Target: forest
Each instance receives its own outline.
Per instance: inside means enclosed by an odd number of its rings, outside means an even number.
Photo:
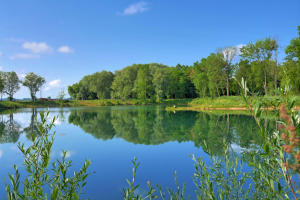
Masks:
[[[275,95],[277,88],[287,85],[291,86],[291,91],[296,95],[300,95],[300,26],[298,26],[298,37],[291,40],[289,45],[285,49],[285,56],[283,62],[278,62],[278,57],[279,45],[277,40],[269,37],[255,42],[251,42],[241,47],[228,47],[220,49],[192,65],[186,65],[178,64],[174,67],[169,66],[157,63],[143,64],[133,64],[113,73],[108,71],[97,72],[93,74],[85,76],[78,82],[68,87],[68,91],[71,97],[78,100],[103,99],[137,99],[144,100],[148,99],[159,102],[163,99],[174,99],[185,98],[229,96],[239,94],[238,82],[243,78],[247,81],[250,93],[254,95]]]

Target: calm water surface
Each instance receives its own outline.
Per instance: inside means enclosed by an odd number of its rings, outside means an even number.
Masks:
[[[215,155],[222,156],[222,148],[224,139],[230,143],[233,150],[239,153],[249,148],[254,148],[262,142],[257,133],[257,126],[252,118],[244,115],[210,114],[189,111],[183,112],[166,112],[163,107],[155,106],[118,106],[94,108],[89,107],[79,108],[50,108],[50,116],[60,116],[56,122],[56,139],[53,147],[52,160],[60,158],[62,150],[68,150],[67,156],[74,161],[71,169],[79,169],[86,158],[92,161],[89,171],[94,173],[89,176],[86,192],[91,199],[121,199],[122,188],[127,186],[125,179],[131,177],[131,160],[136,156],[141,163],[137,175],[137,183],[141,184],[139,192],[143,193],[146,188],[146,183],[148,179],[153,184],[159,184],[164,187],[174,188],[174,171],[177,171],[179,183],[186,183],[187,193],[193,194],[194,187],[192,182],[193,168],[193,162],[189,155],[203,156],[204,160],[208,161],[208,156],[203,150],[204,141],[206,141],[208,149]],[[35,119],[39,112],[46,109],[24,109],[16,111],[2,111],[0,118],[0,199],[6,199],[3,185],[4,179],[12,169],[13,163],[21,167],[23,162],[22,157],[17,148],[18,141],[30,144],[31,134],[38,134],[37,123]],[[272,122],[267,122],[271,126]]]

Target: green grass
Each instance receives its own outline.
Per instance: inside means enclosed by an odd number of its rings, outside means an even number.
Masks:
[[[167,107],[168,110],[192,110],[219,109],[233,109],[246,108],[246,105],[241,96],[233,96],[227,97],[225,96],[212,99],[208,97],[207,98],[185,99],[165,99],[158,103],[150,99],[145,100],[129,99],[125,100],[117,99],[89,100],[70,100],[58,101],[60,100],[52,101],[39,101],[35,102],[27,101],[0,101],[0,109],[32,108],[35,107],[69,107],[92,106],[105,106],[128,105],[166,105],[171,107]],[[254,101],[258,98],[262,98],[261,99],[265,106],[270,107],[275,106],[278,101],[278,97],[274,96],[264,96],[266,97],[252,97],[250,101]],[[296,105],[300,107],[300,96],[295,96],[296,100]],[[176,108],[172,107],[176,104]]]
[[[145,100],[129,99],[125,100],[115,99],[104,99],[102,100],[71,100],[57,101],[59,100],[53,101],[38,101],[34,102],[28,101],[0,101],[0,109],[10,109],[23,108],[54,107],[70,107],[91,106],[106,106],[127,105],[152,105],[156,104],[171,105],[186,105],[192,100],[190,99],[174,99],[162,100],[161,102],[157,103],[153,101],[150,99]]]
[[[175,107],[168,107],[165,109],[170,110],[178,110],[176,111],[183,110],[219,110],[217,109],[224,110],[246,110],[247,106],[241,96],[222,96],[224,97],[219,97],[213,99],[209,97],[203,98],[197,98],[192,100],[184,106],[173,108]],[[262,97],[250,97],[250,103],[254,103],[259,98],[263,105],[263,107],[272,108],[277,107],[279,102],[279,97],[277,96],[266,96]],[[295,105],[299,107],[300,105],[300,96],[294,96],[295,100]]]
[[[0,104],[0,108],[9,109],[14,108],[12,109],[19,108],[23,108],[40,107],[59,107],[61,104],[57,101],[53,101],[49,102],[41,101],[34,102],[28,101],[1,101]],[[65,102],[64,104],[66,104]]]

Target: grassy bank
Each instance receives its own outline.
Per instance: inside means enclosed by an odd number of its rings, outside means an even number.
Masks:
[[[228,97],[225,96],[216,98],[213,99],[208,97],[206,98],[198,98],[194,99],[189,102],[184,106],[168,107],[165,109],[173,111],[188,110],[198,111],[199,110],[219,110],[236,111],[236,110],[240,111],[247,110],[247,106],[242,97],[238,96],[230,96]],[[261,101],[264,108],[268,109],[272,109],[278,106],[279,102],[279,97],[275,96],[264,96],[266,97],[251,97],[250,99],[251,103],[253,103],[259,98],[260,98]],[[295,105],[300,108],[300,96],[295,96],[295,101],[296,99]]]
[[[180,106],[184,106],[188,104],[193,99],[172,99],[164,100],[158,103],[154,102],[150,100],[143,100],[145,101],[133,99],[123,100],[109,99],[105,99],[103,100],[71,100],[57,101],[59,100],[51,101],[38,101],[34,102],[28,101],[0,101],[0,109],[7,109],[26,108],[30,108],[51,107],[71,107],[92,106],[106,106],[127,105],[153,105],[157,104],[168,105],[173,105],[175,104]]]
[[[224,96],[225,97],[213,98],[215,99],[209,98],[183,99],[169,99],[163,100],[158,103],[151,100],[150,99],[146,100],[129,99],[127,100],[114,99],[94,100],[67,100],[61,101],[57,100],[53,101],[39,101],[35,102],[27,101],[0,101],[0,109],[30,108],[37,107],[35,108],[44,107],[70,107],[93,106],[105,106],[128,105],[164,105],[168,106],[167,110],[173,110],[177,111],[182,110],[233,110],[231,111],[240,110],[247,110],[246,105],[241,96],[232,96],[228,97]],[[267,96],[265,97],[260,97],[263,103],[264,107],[270,108],[275,107],[278,103],[278,97],[272,96]],[[296,96],[296,105],[300,108],[300,96]],[[253,97],[249,99],[253,102],[259,97]],[[175,109],[173,105],[177,105]]]

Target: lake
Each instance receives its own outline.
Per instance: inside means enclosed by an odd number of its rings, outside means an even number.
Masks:
[[[131,161],[135,156],[141,163],[138,169],[136,182],[140,184],[139,192],[143,193],[147,185],[147,181],[164,187],[174,188],[174,171],[176,170],[179,183],[186,183],[186,193],[193,194],[194,187],[192,179],[194,169],[192,160],[189,156],[193,154],[203,157],[206,162],[209,157],[205,152],[209,151],[216,156],[222,156],[223,150],[223,140],[229,142],[233,150],[238,154],[250,148],[255,148],[262,143],[262,139],[258,136],[258,129],[253,118],[246,115],[209,113],[187,111],[177,112],[167,112],[162,106],[117,106],[109,107],[50,108],[50,116],[59,116],[55,126],[56,136],[52,154],[52,160],[60,158],[63,150],[67,150],[67,157],[73,160],[72,169],[79,169],[86,158],[92,161],[89,171],[93,173],[88,178],[88,183],[85,189],[87,196],[93,199],[121,199],[122,189],[127,186],[126,178],[131,179],[132,165]],[[35,119],[39,112],[46,109],[23,109],[15,111],[3,111],[0,118],[0,161],[1,165],[0,174],[0,199],[5,199],[4,179],[12,169],[14,164],[22,167],[23,159],[17,147],[17,142],[30,143],[31,134],[37,134],[37,123]],[[266,120],[265,124],[274,128],[274,123]],[[208,149],[203,150],[205,142]],[[24,169],[21,168],[21,174]]]

